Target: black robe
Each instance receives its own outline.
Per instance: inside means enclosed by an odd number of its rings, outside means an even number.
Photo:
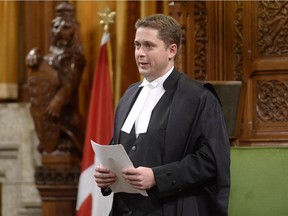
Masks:
[[[168,216],[227,216],[230,186],[230,145],[223,113],[218,97],[209,85],[193,80],[183,73],[179,73],[175,68],[163,84],[165,91],[164,97],[167,92],[174,92],[168,95],[170,101],[171,99],[166,127],[162,136],[163,144],[161,158],[162,164],[152,167],[157,185],[152,189],[157,191],[157,197],[161,198],[163,215]],[[119,102],[115,116],[115,122],[114,135],[112,144],[119,143],[121,128],[137,96],[139,83],[135,83],[129,87]],[[158,124],[158,119],[153,110],[147,133],[149,136],[149,128],[153,127],[153,124]]]

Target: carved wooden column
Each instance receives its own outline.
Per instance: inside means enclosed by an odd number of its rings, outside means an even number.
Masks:
[[[56,8],[56,16],[52,21],[51,30],[52,38],[48,54],[42,56],[41,50],[34,48],[29,52],[26,58],[26,63],[29,68],[28,83],[31,105],[31,114],[33,118],[37,134],[40,142],[38,148],[42,158],[42,165],[36,168],[35,180],[43,202],[43,216],[49,216],[53,215],[62,216],[71,216],[75,214],[78,180],[80,173],[80,167],[83,138],[83,128],[81,128],[81,117],[78,111],[78,97],[77,93],[83,70],[85,66],[85,59],[82,53],[82,48],[78,36],[79,25],[75,17],[75,11],[74,6],[67,2],[59,4]]]
[[[195,47],[193,42],[195,41],[194,34],[193,35],[194,23],[194,2],[190,1],[180,2],[177,1],[172,4],[169,5],[169,15],[173,17],[180,23],[182,31],[182,39],[181,44],[180,51],[177,56],[176,61],[176,65],[177,69],[186,73],[192,77],[195,77],[194,70],[194,49]],[[188,56],[192,58],[187,59]]]
[[[169,6],[169,13],[180,23],[182,30],[182,41],[180,51],[176,64],[177,68],[186,73],[193,78],[197,80],[218,80],[222,77],[219,72],[222,60],[218,54],[221,49],[221,45],[219,41],[222,36],[220,32],[217,32],[219,28],[219,20],[222,16],[216,13],[221,10],[222,5],[214,1],[173,1]]]

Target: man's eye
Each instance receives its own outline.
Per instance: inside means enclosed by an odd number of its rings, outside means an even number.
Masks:
[[[155,48],[157,46],[155,44],[151,43],[146,43],[148,44],[144,44],[145,48],[149,50],[151,50]]]
[[[134,44],[134,46],[137,50],[138,49],[140,48],[140,44]]]
[[[150,44],[145,44],[145,47],[148,48],[152,48],[152,45]]]

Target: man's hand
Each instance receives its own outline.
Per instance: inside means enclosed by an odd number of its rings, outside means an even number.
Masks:
[[[112,172],[108,169],[104,167],[98,166],[95,169],[94,175],[95,181],[97,184],[97,186],[104,189],[107,188],[117,180],[117,176]]]
[[[156,185],[156,183],[153,172],[151,168],[143,167],[139,167],[137,168],[127,168],[123,170],[122,169],[123,176],[127,182],[137,189],[145,190],[149,189],[155,185]]]

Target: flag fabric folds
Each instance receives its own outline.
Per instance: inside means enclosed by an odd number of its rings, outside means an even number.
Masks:
[[[111,208],[113,196],[113,193],[109,196],[102,196],[101,191],[97,186],[94,180],[94,171],[96,158],[91,145],[90,140],[91,140],[104,145],[109,144],[112,137],[114,122],[114,111],[112,87],[110,76],[111,66],[109,59],[111,55],[109,47],[110,36],[109,33],[104,33],[101,42],[100,51],[96,66],[96,69],[94,74],[92,90],[90,101],[88,118],[87,123],[83,155],[81,173],[79,181],[76,210],[77,212],[77,216],[107,216]]]

